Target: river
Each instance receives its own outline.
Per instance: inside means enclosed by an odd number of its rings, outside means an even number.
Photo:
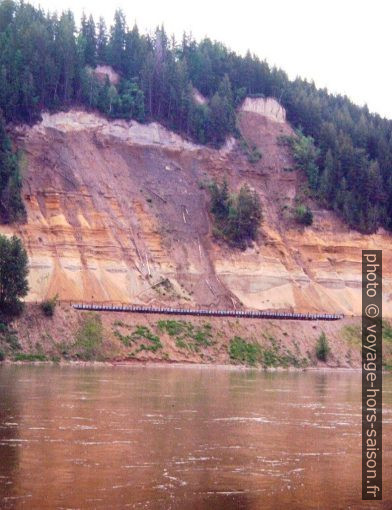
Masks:
[[[150,366],[106,367],[3,365],[0,369],[0,509],[144,509],[219,510],[379,508],[392,509],[392,375],[384,375],[384,461],[383,465],[384,501],[367,505],[361,501],[361,372],[349,371],[267,372],[209,367]]]

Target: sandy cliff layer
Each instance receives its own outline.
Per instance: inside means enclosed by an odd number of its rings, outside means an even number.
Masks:
[[[242,111],[256,113],[263,116],[268,118],[270,120],[280,123],[284,123],[286,120],[286,114],[285,110],[279,103],[276,99],[272,98],[253,98],[247,97],[244,102],[242,106]]]
[[[328,311],[359,314],[361,299],[361,248],[383,249],[384,265],[384,313],[392,317],[391,236],[382,232],[372,236],[363,236],[346,228],[330,213],[313,206],[315,220],[312,227],[301,229],[293,223],[288,212],[304,178],[292,169],[293,164],[287,149],[278,144],[279,136],[293,132],[285,120],[285,112],[278,103],[260,99],[248,99],[239,115],[239,125],[246,140],[259,148],[264,157],[252,166],[238,144],[231,139],[220,152],[195,145],[157,124],[140,125],[135,122],[108,121],[94,114],[77,111],[43,116],[42,122],[31,128],[22,127],[15,134],[15,139],[26,155],[23,193],[28,215],[28,224],[14,228],[27,247],[30,260],[30,301],[36,301],[58,293],[61,299],[135,302],[144,303],[160,302],[209,306],[247,306],[257,308],[282,308],[303,311]],[[208,212],[208,195],[202,184],[214,177],[219,179],[226,175],[233,189],[247,182],[260,193],[264,215],[259,242],[244,252],[232,250],[213,241],[211,223]],[[12,233],[9,227],[1,227],[3,232]]]

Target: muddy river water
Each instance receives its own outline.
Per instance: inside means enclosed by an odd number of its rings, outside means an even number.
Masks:
[[[384,425],[383,502],[366,504],[361,501],[361,372],[289,372],[269,373],[208,367],[140,367],[10,366],[0,366],[0,509],[144,509],[219,510],[379,508],[392,509],[392,376],[384,375]]]

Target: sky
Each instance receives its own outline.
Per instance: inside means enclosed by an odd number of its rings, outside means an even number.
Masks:
[[[371,111],[392,119],[392,68],[391,61],[392,39],[391,34],[392,2],[388,0],[239,0],[233,2],[229,0],[166,0],[162,1],[144,0],[116,0],[101,2],[97,0],[32,0],[33,4],[52,11],[61,11],[70,7],[79,20],[82,12],[92,13],[96,22],[101,15],[110,25],[116,8],[122,8],[131,27],[136,20],[140,30],[152,32],[155,27],[163,23],[168,33],[174,34],[179,41],[184,31],[189,32],[198,40],[206,36],[224,43],[231,49],[244,55],[248,49],[269,63],[285,70],[291,79],[297,76],[314,81],[319,88],[327,87],[330,92],[344,94],[360,105],[367,104]]]

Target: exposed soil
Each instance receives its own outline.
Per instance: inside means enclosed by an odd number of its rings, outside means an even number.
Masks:
[[[239,112],[238,124],[250,151],[255,147],[263,154],[261,160],[253,164],[248,161],[249,154],[239,141],[231,140],[219,151],[195,145],[157,124],[141,125],[135,122],[109,121],[95,114],[78,111],[43,116],[43,121],[33,127],[20,127],[15,133],[15,141],[25,152],[23,183],[28,223],[14,228],[2,226],[1,232],[20,234],[28,250],[30,263],[30,292],[27,301],[38,302],[57,293],[62,300],[102,301],[153,304],[168,304],[172,306],[236,307],[361,315],[361,250],[373,247],[383,250],[384,268],[384,315],[392,317],[392,259],[391,236],[383,232],[368,237],[349,230],[330,212],[309,201],[314,215],[314,224],[306,229],[296,225],[292,217],[293,201],[304,185],[304,177],[295,170],[288,148],[280,143],[280,136],[292,134],[292,130],[278,106],[254,98],[250,110]],[[247,182],[260,194],[263,211],[259,240],[244,251],[234,250],[213,238],[208,195],[204,185],[214,178],[219,180],[226,176],[232,191]]]

